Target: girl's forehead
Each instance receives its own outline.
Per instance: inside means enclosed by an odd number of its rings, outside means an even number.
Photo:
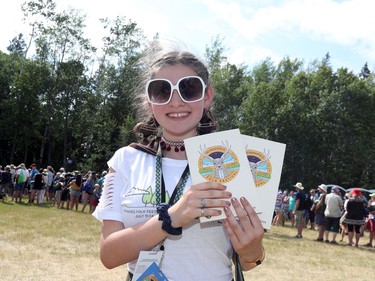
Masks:
[[[168,65],[161,68],[154,72],[152,79],[159,78],[170,79],[172,82],[172,80],[176,80],[176,81],[181,78],[187,76],[193,76],[198,74],[194,71],[194,69],[189,66],[180,64],[176,64],[178,65]]]

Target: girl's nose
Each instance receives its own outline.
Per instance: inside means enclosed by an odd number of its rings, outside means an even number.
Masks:
[[[171,99],[170,104],[175,104],[180,105],[178,104],[184,103],[180,96],[180,95],[176,89],[174,89],[172,93],[172,95]]]

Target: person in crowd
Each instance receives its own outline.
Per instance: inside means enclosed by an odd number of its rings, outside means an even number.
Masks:
[[[340,225],[341,237],[340,242],[343,242],[345,236],[349,234],[348,233],[347,224],[344,222],[346,217],[347,212],[346,211],[344,207],[343,212],[343,213],[340,219]],[[348,192],[347,192],[344,197],[344,206],[346,205],[346,201],[349,200],[350,193]]]
[[[101,196],[104,181],[105,175],[106,177],[107,172],[105,169],[103,172],[102,170],[101,176],[97,181],[97,182],[99,185],[99,191],[98,191]]]
[[[65,185],[65,179],[63,176],[59,175],[57,179],[55,179],[54,184],[55,194],[54,201],[52,206],[55,206],[55,203],[57,208],[60,208],[61,203],[62,191]]]
[[[293,213],[295,208],[296,200],[294,191],[292,189],[289,194],[289,198],[288,203],[289,201],[288,210],[288,217],[291,222],[291,227],[294,227],[295,225],[295,217]]]
[[[47,179],[48,177],[47,184],[46,195],[47,201],[53,202],[54,200],[54,194],[55,194],[53,182],[54,182],[55,172],[53,168],[53,167],[48,165],[47,168]]]
[[[97,182],[94,186],[94,191],[92,203],[91,202],[92,213],[94,212],[99,202],[101,194],[100,191],[100,186]]]
[[[309,202],[310,202],[308,210],[308,214],[310,225],[310,229],[312,230],[316,230],[315,225],[315,218],[314,203],[318,198],[316,195],[316,189],[312,189],[308,192],[310,193]]]
[[[188,170],[186,151],[182,148],[184,139],[213,131],[215,122],[210,111],[214,93],[207,68],[197,57],[188,52],[171,51],[151,59],[150,67],[146,67],[145,77],[141,95],[144,99],[144,107],[139,112],[149,113],[144,122],[138,123],[134,130],[141,135],[140,143],[120,148],[108,162],[109,172],[106,176],[102,196],[94,214],[102,223],[102,233],[100,245],[100,255],[102,263],[109,269],[128,263],[128,280],[132,279],[136,264],[140,254],[144,255],[146,250],[164,251],[159,266],[168,280],[232,280],[233,276],[231,262],[234,252],[239,258],[239,263],[245,271],[254,268],[264,260],[265,253],[262,244],[264,233],[263,227],[253,208],[245,198],[234,198],[222,183],[206,182],[193,185]],[[221,221],[211,221],[201,225],[199,217],[219,216],[223,211],[227,217]],[[155,201],[147,204],[142,201],[143,195],[147,190],[156,196]],[[166,203],[161,190],[175,195]],[[164,143],[173,149],[167,149]],[[231,204],[235,213],[230,209]]]
[[[283,195],[283,207],[282,214],[280,218],[281,218],[281,222],[282,226],[285,226],[285,223],[288,219],[289,221],[289,194],[288,190],[284,190]]]
[[[29,195],[29,202],[27,202],[31,205],[34,201],[34,199],[36,199],[36,203],[39,204],[41,204],[40,199],[40,194],[43,188],[44,182],[44,178],[42,172],[43,174],[43,170],[42,168],[35,174],[34,172],[32,188]]]
[[[304,188],[301,182],[297,182],[294,186],[295,187],[297,192],[296,195],[296,203],[295,208],[293,212],[295,219],[297,229],[297,233],[296,238],[300,238],[304,237],[302,235],[303,229],[305,225],[305,218],[304,218],[306,206],[306,196],[307,196],[304,191]]]
[[[35,163],[34,163],[30,165],[31,170],[30,172],[30,176],[28,182],[29,187],[30,189],[30,193],[33,188],[34,180],[34,176],[39,173],[39,172]]]
[[[272,225],[277,226],[278,226],[281,220],[280,217],[282,216],[283,210],[283,205],[284,195],[282,190],[279,190],[277,194],[274,211],[275,213],[275,215],[272,222]]]
[[[42,169],[43,183],[42,189],[39,195],[38,202],[39,200],[39,204],[41,204],[45,201],[44,200],[46,193],[48,181],[48,170],[46,169]]]
[[[16,168],[15,179],[15,185],[14,192],[12,196],[12,202],[15,198],[15,202],[22,203],[22,199],[24,192],[25,185],[29,178],[29,173],[26,168],[24,163],[22,163]]]
[[[11,169],[9,165],[8,164],[2,172],[1,170],[0,181],[0,196],[2,201],[5,202],[5,200],[12,188],[11,187],[13,184],[12,179],[12,175],[10,171]]]
[[[366,221],[366,229],[369,233],[369,242],[363,246],[367,247],[371,247],[375,246],[373,243],[375,236],[375,193],[371,193],[373,194],[370,194],[370,199],[368,202],[368,209],[369,213],[368,217]]]
[[[316,240],[315,241],[321,242],[324,240],[325,224],[325,215],[324,215],[326,207],[325,200],[327,193],[327,186],[324,184],[322,184],[318,186],[319,194],[320,192],[319,199],[315,201],[313,207],[312,207],[315,212],[315,223],[318,227],[318,236]]]
[[[346,223],[348,228],[348,237],[349,241],[348,245],[353,247],[353,243],[354,231],[355,233],[355,242],[354,247],[358,247],[359,242],[361,235],[361,226],[364,225],[366,213],[365,208],[366,202],[362,195],[361,191],[357,188],[354,188],[350,193],[349,200],[346,201],[344,208],[346,212],[344,223]]]
[[[80,173],[76,173],[75,178],[70,182],[69,186],[70,194],[70,198],[69,202],[70,205],[69,209],[73,211],[73,207],[75,207],[75,210],[78,211],[79,199],[81,194],[80,192],[82,185],[82,176]]]
[[[11,175],[12,183],[8,192],[9,196],[12,197],[14,192],[14,189],[16,181],[15,179],[16,173],[15,165],[13,164],[8,165],[10,166],[10,171]]]
[[[65,172],[60,175],[64,174],[64,182],[63,186],[60,200],[61,204],[61,209],[64,209],[65,201],[66,203],[66,209],[69,210],[70,192],[69,188],[70,182],[74,177],[72,173],[69,173]]]
[[[97,182],[97,179],[96,172],[90,172],[88,177],[84,185],[82,193],[82,210],[81,210],[83,213],[86,207],[88,203],[89,205],[89,212],[92,213],[92,202],[94,195],[94,187]]]
[[[340,219],[342,215],[343,211],[343,202],[341,196],[340,190],[337,186],[333,186],[330,193],[326,195],[325,201],[326,207],[324,212],[325,218],[325,242],[330,242],[328,238],[329,238],[329,232],[332,232],[332,238],[331,243],[338,244],[336,240],[337,233],[339,232],[340,224]]]

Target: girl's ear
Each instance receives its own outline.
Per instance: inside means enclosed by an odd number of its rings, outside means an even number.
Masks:
[[[212,84],[211,84],[209,85],[208,85],[206,90],[204,100],[205,108],[209,108],[211,105],[213,101],[214,94],[214,90]]]

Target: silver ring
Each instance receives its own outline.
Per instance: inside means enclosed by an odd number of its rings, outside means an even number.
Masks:
[[[207,204],[207,199],[200,199],[200,204],[203,209]]]
[[[201,209],[201,216],[204,216],[204,212],[205,210],[203,206]]]

